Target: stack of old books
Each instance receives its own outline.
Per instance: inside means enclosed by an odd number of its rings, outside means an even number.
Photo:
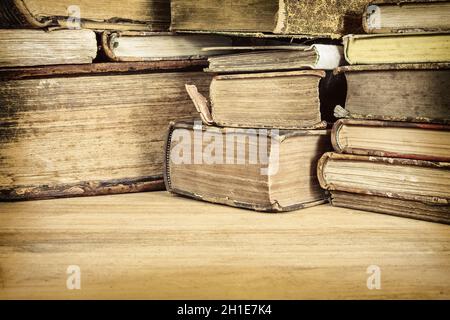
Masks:
[[[203,120],[196,123],[173,123],[167,138],[165,178],[167,189],[173,193],[201,200],[260,211],[281,212],[312,206],[326,202],[326,195],[320,187],[316,172],[318,160],[323,154],[331,149],[330,136],[326,123],[328,111],[336,103],[345,103],[345,90],[339,77],[326,72],[340,66],[343,59],[343,48],[334,44],[330,38],[339,38],[345,33],[359,30],[354,28],[357,24],[349,24],[349,19],[355,21],[361,18],[353,14],[355,8],[362,10],[367,1],[356,1],[331,5],[325,0],[303,2],[286,0],[225,2],[216,0],[172,0],[172,30],[197,34],[225,34],[243,37],[265,38],[267,42],[262,46],[210,47],[204,50],[217,50],[235,51],[231,54],[216,56],[209,59],[209,67],[204,71],[214,75],[211,83],[209,96],[202,95],[195,86],[188,85],[187,90]],[[299,39],[308,39],[306,44]],[[328,39],[317,42],[317,38]]]
[[[194,84],[207,95],[211,76],[201,72],[206,63],[205,56],[215,52],[200,52],[203,46],[230,46],[230,38],[211,35],[175,35],[168,32],[170,21],[170,1],[135,0],[131,1],[78,1],[77,7],[67,0],[17,1],[0,2],[0,166],[0,200],[22,200],[143,191],[163,189],[164,138],[170,121],[198,117],[185,88],[186,83]]]
[[[336,116],[345,118],[335,124],[332,134],[332,142],[336,153],[328,153],[319,161],[318,174],[322,187],[331,191],[333,205],[445,223],[450,223],[450,89],[450,2],[427,2],[396,5],[374,4],[367,7],[364,19],[364,29],[370,34],[345,36],[344,41],[346,57],[351,66],[338,68],[336,73],[344,73],[347,79],[348,89],[346,108],[336,107]]]

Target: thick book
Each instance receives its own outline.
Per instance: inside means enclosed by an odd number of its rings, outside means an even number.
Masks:
[[[344,51],[345,57],[348,63],[353,65],[364,64],[427,63],[450,62],[450,33],[404,33],[402,34],[377,34],[355,35],[348,35],[343,38],[344,44]]]
[[[99,30],[126,30],[149,31],[161,31],[168,30],[170,23],[170,0],[105,0],[101,1],[83,0],[74,1],[70,0],[2,0],[0,3],[0,27],[35,28],[83,28]]]
[[[210,0],[172,0],[171,7],[172,22],[171,29],[175,31],[208,31],[213,32],[222,31],[229,32],[289,34],[303,35],[312,37],[317,36],[338,38],[345,34],[362,32],[361,20],[365,6],[370,2],[366,0],[355,0],[339,1],[319,0],[306,1],[290,0],[250,0],[232,1]]]
[[[398,3],[393,3],[389,4],[383,3],[373,3],[367,6],[363,19],[363,27],[366,33],[399,33],[425,31],[425,32],[446,31],[450,31],[450,2],[446,1],[428,1],[407,3],[398,1]]]
[[[37,66],[67,64],[84,64],[91,63],[97,57],[97,42],[95,32],[88,30],[63,30],[47,32],[41,30],[25,29],[0,29],[0,68]]]
[[[406,200],[417,201],[433,205],[450,205],[450,162],[437,162],[409,159],[350,155],[334,153],[327,153],[319,160],[317,171],[320,184],[324,189],[331,191],[338,191]]]
[[[333,206],[341,207],[359,210],[392,215],[401,217],[446,224],[450,224],[450,205],[431,204],[418,201],[406,200],[369,195],[335,191],[331,191],[331,202]]]
[[[178,61],[177,66],[154,63],[145,68],[143,64],[125,66],[115,63],[88,66],[92,69],[79,72],[79,66],[65,66],[16,70],[0,74],[0,194],[1,201],[109,194],[163,189],[164,140],[170,121],[196,118],[197,114],[184,87],[186,83],[194,83],[207,94],[210,77],[201,71],[184,71],[184,62]]]
[[[341,106],[336,108],[336,116],[349,118],[417,122],[426,122],[450,124],[450,97],[448,86],[450,79],[449,63],[441,64],[411,64],[389,65],[355,66],[341,67],[335,72],[339,74],[344,73],[346,78],[348,91],[344,110]]]
[[[175,194],[210,202],[259,211],[272,212],[290,211],[325,203],[325,195],[318,182],[315,169],[320,156],[331,148],[328,130],[298,131],[289,131],[222,128],[189,123],[172,124],[168,134],[166,146],[165,181],[167,190]]]
[[[223,36],[213,35],[184,35],[171,33],[141,32],[105,32],[102,34],[101,47],[108,60],[113,61],[147,61],[170,60],[201,59],[206,59],[208,56],[227,53],[228,51],[219,49],[215,50],[203,51],[202,49],[206,47],[217,47],[230,46],[232,42],[231,38]]]
[[[239,51],[231,54],[215,56],[209,58],[209,67],[205,72],[222,73],[265,72],[272,71],[310,69],[325,70],[332,70],[344,64],[343,46],[315,44],[310,46],[299,45],[275,46],[266,46],[219,48],[204,48],[209,51],[224,50]]]
[[[335,150],[340,153],[373,156],[404,158],[435,161],[450,162],[450,126],[446,125],[385,121],[341,119],[336,122],[332,131],[332,143]]]
[[[340,79],[333,79],[322,82],[326,75],[325,71],[313,70],[296,71],[219,75],[214,77],[211,83],[209,99],[200,94],[194,86],[188,85],[187,90],[202,118],[207,124],[226,127],[265,128],[294,129],[309,129],[326,128],[326,123],[322,121],[321,108],[326,112],[327,107],[335,106],[337,101],[343,101],[342,97],[331,93],[339,88]]]

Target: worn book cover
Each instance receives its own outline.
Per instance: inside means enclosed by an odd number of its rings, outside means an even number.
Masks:
[[[450,205],[431,204],[418,201],[397,199],[393,198],[361,194],[336,191],[331,191],[331,202],[333,206],[341,207],[372,212],[392,215],[401,217],[446,224],[450,224]]]
[[[351,155],[334,153],[327,153],[319,160],[317,171],[320,184],[324,189],[331,191],[338,191],[407,200],[417,201],[435,205],[450,205],[450,162],[437,162],[409,159]]]
[[[163,31],[168,29],[170,24],[170,0],[113,0],[103,1],[81,0],[74,1],[70,0],[2,0],[0,3],[0,27],[35,28],[83,28],[99,30],[129,30],[152,31]]]
[[[289,131],[223,128],[205,125],[200,122],[195,124],[189,123],[180,123],[172,124],[167,137],[165,168],[165,181],[167,190],[175,194],[210,202],[259,211],[272,212],[289,211],[325,203],[325,195],[318,182],[315,169],[320,156],[331,148],[328,130],[295,130]]]
[[[0,29],[0,68],[22,67],[52,65],[71,64],[84,64],[91,63],[97,57],[97,42],[95,33],[90,30],[62,30],[47,32],[42,30],[26,29]]]
[[[401,158],[435,161],[450,162],[450,126],[434,124],[386,121],[365,120],[341,119],[334,124],[332,132],[332,143],[335,151],[340,153],[373,156]]]
[[[347,93],[345,109],[341,106],[337,107],[335,113],[338,118],[349,118],[394,121],[417,122],[450,124],[450,96],[447,85],[450,81],[450,63],[425,63],[423,64],[393,64],[350,66],[338,68],[335,73],[345,75],[347,86]]]
[[[193,83],[207,95],[210,76],[200,71],[189,71],[184,68],[191,66],[189,62],[178,61],[176,65],[163,63],[115,64],[88,65],[83,68],[76,66],[61,66],[49,68],[32,68],[9,70],[0,74],[0,200],[23,200],[75,196],[84,196],[154,190],[163,189],[164,140],[169,123],[175,120],[196,118],[197,114],[184,87],[186,83]]]

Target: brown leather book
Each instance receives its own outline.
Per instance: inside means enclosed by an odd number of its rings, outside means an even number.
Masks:
[[[0,200],[21,200],[76,196],[82,196],[145,191],[163,189],[164,140],[169,123],[174,120],[193,119],[197,114],[184,87],[186,83],[193,83],[207,95],[210,77],[201,71],[193,71],[194,64],[190,61],[171,62],[94,64],[81,66],[59,66],[3,70],[0,74]]]
[[[448,205],[431,204],[418,201],[406,200],[384,197],[362,194],[351,193],[336,191],[331,191],[331,202],[333,206],[341,207],[359,210],[392,215],[401,217],[414,219],[446,224],[450,224],[450,206]]]
[[[308,37],[324,37],[339,38],[346,34],[362,32],[362,18],[365,7],[372,1],[368,0],[311,0],[307,1],[301,0],[247,0],[233,1],[211,0],[172,0],[171,7],[172,22],[171,29],[175,31],[198,31],[221,32],[233,32],[243,35],[251,33],[261,36],[269,34],[286,35],[300,35]],[[394,3],[398,0],[386,0],[378,2],[385,3]]]
[[[400,64],[348,66],[338,68],[334,73],[345,74],[348,89],[345,109],[340,106],[336,108],[335,113],[338,118],[346,118],[376,120],[435,123],[450,124],[450,96],[448,90],[448,84],[450,80],[450,63],[429,63],[425,64]]]
[[[348,154],[400,158],[406,158],[420,160],[450,162],[450,126],[433,124],[383,121],[365,120],[341,119],[336,122],[332,131],[332,143],[336,152]]]
[[[163,31],[168,29],[170,24],[170,0],[104,0],[100,1],[86,0],[2,0],[0,3],[0,27],[37,28],[74,28],[78,27],[99,30],[127,30],[150,31]]]
[[[167,140],[166,147],[165,180],[167,190],[175,194],[219,204],[266,212],[279,212],[295,210],[320,204],[326,202],[324,192],[320,188],[316,173],[317,161],[323,153],[330,150],[329,131],[325,130],[302,131],[298,130],[286,131],[222,128],[200,124],[184,123],[171,124]]]
[[[318,178],[322,187],[327,190],[369,195],[412,201],[417,201],[433,205],[450,205],[450,162],[435,162],[419,160],[364,156],[350,155],[334,153],[325,153],[318,163]]]

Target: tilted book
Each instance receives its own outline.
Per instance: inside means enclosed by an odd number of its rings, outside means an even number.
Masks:
[[[0,29],[0,68],[21,67],[50,65],[67,64],[82,64],[91,63],[97,57],[97,42],[95,32],[88,30],[62,30],[47,32],[42,30],[24,29]]]
[[[170,0],[105,0],[101,1],[83,0],[71,1],[73,0],[2,0],[0,3],[0,27],[35,28],[71,28],[78,27],[99,30],[131,30],[154,31],[163,31],[168,29],[170,24]]]
[[[185,71],[186,66],[191,66],[190,62],[179,61],[175,63],[96,64],[83,66],[62,66],[8,70],[0,72],[0,188],[0,200],[21,200],[120,193],[155,190],[163,189],[164,140],[169,122],[176,120],[197,118],[197,114],[185,90],[185,83],[195,84],[203,92],[208,93],[210,77],[201,71]]]
[[[335,150],[340,153],[373,156],[401,158],[436,161],[450,162],[450,126],[434,124],[367,120],[340,119],[336,122],[332,131],[332,143]]]
[[[449,62],[439,64],[397,64],[341,67],[335,71],[339,74],[345,74],[348,89],[345,108],[336,107],[336,117],[347,118],[416,122],[426,122],[446,124],[450,124],[450,96],[448,88],[450,81]]]
[[[317,161],[323,153],[330,150],[329,130],[317,130],[309,131],[301,130],[286,131],[222,128],[204,125],[200,122],[196,124],[190,123],[180,123],[172,124],[168,134],[166,145],[165,180],[167,190],[175,194],[210,202],[259,211],[272,212],[290,211],[325,203],[325,195],[318,182],[316,172]]]

